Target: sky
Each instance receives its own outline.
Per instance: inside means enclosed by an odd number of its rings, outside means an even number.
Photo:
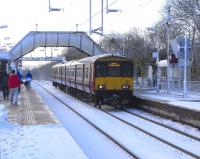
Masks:
[[[38,31],[76,31],[76,24],[78,24],[78,30],[88,32],[89,30],[89,0],[50,0],[51,6],[53,8],[61,8],[65,11],[55,12],[49,12],[49,0],[0,0],[0,25],[8,25],[8,28],[0,29],[0,39],[2,43],[16,43],[21,39],[30,31],[36,30],[36,25]],[[105,14],[107,13],[104,10],[104,33],[108,34],[113,31],[121,33],[129,31],[131,28],[136,27],[144,29],[145,28],[153,25],[161,18],[160,12],[166,0],[108,0],[108,4],[110,5],[109,9],[119,9],[121,12]],[[101,20],[101,14],[97,14],[101,9],[101,0],[91,0],[92,4],[92,15],[96,15],[92,19],[92,29],[100,28]],[[6,37],[10,37],[10,40],[2,40]],[[106,6],[106,0],[104,0],[104,9]]]

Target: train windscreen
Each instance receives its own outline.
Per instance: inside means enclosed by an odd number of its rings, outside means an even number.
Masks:
[[[111,77],[122,77],[120,76],[127,77],[132,77],[133,67],[132,62],[98,62],[96,65],[96,76],[99,77],[106,77],[104,76]]]

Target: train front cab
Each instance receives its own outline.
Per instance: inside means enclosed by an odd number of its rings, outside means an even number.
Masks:
[[[96,103],[94,104],[100,105],[104,103],[107,103],[116,106],[120,106],[128,104],[133,92],[133,63],[132,61],[127,59],[128,58],[116,58],[112,58],[97,60],[95,63],[95,93]]]

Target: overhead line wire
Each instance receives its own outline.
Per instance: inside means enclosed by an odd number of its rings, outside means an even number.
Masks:
[[[79,24],[80,27],[82,25],[89,21],[89,17],[88,19]],[[93,18],[102,12],[102,11],[100,11],[96,13],[90,18]],[[108,5],[109,8],[111,6],[118,1],[120,0],[115,0],[115,1]],[[106,6],[103,10],[104,11],[105,9],[106,11]]]

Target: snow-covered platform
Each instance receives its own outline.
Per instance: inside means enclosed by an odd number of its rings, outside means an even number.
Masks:
[[[149,111],[166,117],[171,118],[174,120],[189,124],[194,126],[200,128],[200,94],[194,94],[190,93],[187,97],[182,97],[184,96],[180,93],[176,93],[170,92],[171,93],[162,92],[162,91],[158,93],[155,89],[146,89],[137,88],[134,92],[134,100],[139,102],[137,103],[141,104],[138,106],[144,109]]]
[[[0,150],[0,158],[3,159],[34,159],[32,158],[41,159],[78,159],[86,159],[87,157],[76,142],[73,139],[69,133],[60,125],[33,125],[23,126],[15,125],[11,125],[0,120],[0,141],[1,145]]]
[[[46,124],[58,124],[59,122],[55,117],[53,114],[46,105],[45,105],[40,96],[35,93],[35,91],[31,90],[33,89],[27,90],[22,84],[21,89],[19,96],[18,105],[12,105],[8,99],[6,100],[4,100],[2,95],[0,95],[0,103],[4,105],[5,105],[6,110],[8,113],[8,120],[9,122],[18,124],[23,125],[27,125]]]
[[[87,157],[83,151],[66,129],[63,127],[53,114],[43,102],[41,98],[32,90],[27,91],[23,86],[19,98],[18,105],[11,105],[9,100],[3,100],[1,93],[0,96],[0,159],[21,159],[19,158],[31,159],[35,158],[38,159],[42,159],[46,158],[51,159],[86,159]]]

